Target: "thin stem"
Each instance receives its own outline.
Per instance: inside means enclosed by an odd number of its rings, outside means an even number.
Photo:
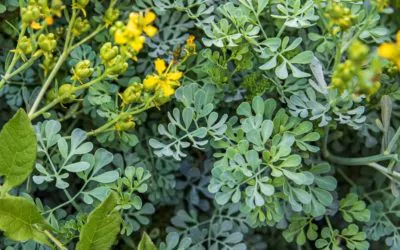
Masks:
[[[11,73],[4,77],[3,79],[6,81],[10,80],[13,77],[19,73],[30,67],[42,54],[41,52],[40,54],[33,56],[27,61]],[[1,89],[1,85],[0,87]]]
[[[43,231],[48,238],[60,249],[63,250],[68,250],[60,241],[47,230],[45,230]]]
[[[88,183],[89,182],[85,182],[85,183],[82,187],[72,198],[65,202],[53,208],[42,213],[43,214],[51,213],[56,210],[61,208],[69,204],[75,200],[84,190],[86,187]]]
[[[28,115],[31,120],[33,120],[47,111],[56,105],[60,103],[71,95],[72,93],[69,92],[57,97],[51,102],[38,111],[34,113],[29,112],[29,115]],[[72,91],[76,92],[80,90],[86,89],[93,85],[94,84],[106,78],[106,74],[104,74],[99,77],[85,84],[79,86],[73,89],[75,90]]]
[[[384,154],[390,154],[392,152],[393,148],[398,140],[398,139],[400,135],[400,127],[399,127],[396,132],[395,134],[389,143],[389,144],[387,148],[384,152]]]
[[[72,199],[73,198],[68,191],[69,190],[63,189],[64,193],[67,197],[70,201],[71,200],[71,203],[78,212],[81,212],[81,209],[79,205],[73,200]]]
[[[95,36],[105,28],[105,25],[101,25],[103,26],[100,26],[94,31],[83,39],[70,47],[69,51],[72,51],[89,40]]]
[[[66,59],[67,59],[67,55],[64,50],[64,52],[60,57],[57,62],[55,66],[48,77],[40,91],[28,114],[29,117],[31,117],[35,112],[39,105],[47,90],[53,81],[53,80]]]
[[[53,80],[66,59],[68,58],[70,44],[72,39],[72,28],[75,22],[76,17],[77,15],[76,10],[77,9],[73,8],[72,16],[70,21],[69,24],[67,32],[66,39],[63,52],[57,62],[44,84],[39,93],[28,114],[28,116],[32,116],[35,112],[44,96],[47,90],[53,81]]]
[[[20,57],[20,55],[18,51],[16,50],[13,56],[13,58],[5,73],[3,77],[0,81],[0,89],[4,86],[6,82],[9,78],[9,75],[18,61]],[[20,32],[18,40],[19,42],[22,37],[23,37],[26,31],[26,25],[22,24],[21,32]]]

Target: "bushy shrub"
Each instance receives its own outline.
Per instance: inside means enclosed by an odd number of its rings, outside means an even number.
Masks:
[[[0,3],[0,206],[0,249],[138,249],[142,250],[203,249],[400,249],[400,76],[399,1],[379,0],[363,1],[335,0],[5,0]]]

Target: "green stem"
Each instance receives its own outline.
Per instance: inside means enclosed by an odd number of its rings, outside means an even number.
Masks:
[[[16,50],[13,56],[13,58],[5,73],[3,77],[0,81],[0,89],[3,87],[9,78],[9,75],[18,61],[20,57],[20,55],[18,51]],[[21,31],[19,35],[18,42],[23,37],[26,31],[26,27],[23,23],[22,26]]]
[[[72,38],[72,28],[74,24],[77,15],[76,10],[77,9],[73,9],[71,20],[70,20],[66,37],[66,41],[65,41],[63,53],[62,53],[55,66],[46,80],[30,110],[29,111],[28,115],[31,116],[34,114],[45,94],[47,90],[53,81],[53,80],[66,59],[68,58],[69,52],[70,43]]]
[[[6,76],[3,77],[3,78],[6,82],[10,80],[13,77],[19,73],[25,70],[31,66],[42,54],[41,51],[40,53],[36,55],[31,57],[29,60],[24,63],[19,67],[11,73],[10,73]],[[1,89],[1,85],[0,87]]]
[[[390,154],[392,151],[396,143],[397,142],[400,135],[400,127],[399,127],[396,132],[395,134],[389,143],[389,144],[387,148],[384,152],[384,154]]]
[[[342,39],[342,35],[340,38],[340,41],[336,43],[336,52],[334,60],[333,71],[336,69],[339,64],[341,60],[342,51],[341,50],[342,45],[341,41]]]
[[[69,204],[75,200],[84,190],[86,187],[88,183],[89,182],[85,182],[85,183],[82,187],[72,198],[65,202],[53,208],[42,213],[43,214],[51,213],[56,210],[61,208]]]
[[[100,26],[94,31],[83,39],[70,47],[69,51],[72,51],[89,40],[95,36],[105,28],[105,25],[101,25],[103,26]]]
[[[66,59],[67,59],[67,54],[64,52],[60,57],[57,62],[55,66],[46,80],[37,97],[30,110],[29,111],[28,116],[31,117],[35,112],[44,96],[47,90],[53,81],[53,80]]]
[[[63,250],[68,250],[60,241],[47,230],[45,230],[43,231],[48,238],[60,249]]]
[[[342,165],[353,166],[366,165],[370,165],[368,164],[381,161],[392,160],[398,160],[398,158],[397,154],[388,154],[390,155],[380,154],[371,156],[363,157],[353,157],[355,158],[347,157],[343,157],[332,155],[329,151],[325,151],[323,156],[332,162]]]
[[[142,107],[132,111],[124,113],[122,113],[118,115],[113,119],[102,126],[88,133],[87,132],[87,136],[94,136],[103,132],[107,130],[119,121],[124,119],[132,115],[138,114],[154,106],[150,102]]]
[[[29,112],[29,114],[28,115],[31,120],[33,120],[47,111],[56,105],[60,103],[71,95],[72,93],[69,92],[55,98],[52,102],[51,102],[38,111],[34,113]],[[74,88],[74,92],[88,88],[94,84],[104,79],[106,76],[104,73],[103,75],[87,83]]]
[[[78,212],[81,212],[81,208],[80,207],[75,201],[68,191],[69,190],[63,189],[64,193],[67,197],[70,201],[71,199],[71,203]]]

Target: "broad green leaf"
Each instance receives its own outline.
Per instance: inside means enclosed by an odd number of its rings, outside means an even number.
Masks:
[[[313,53],[310,51],[304,51],[298,54],[290,60],[291,63],[298,64],[306,64],[310,63],[313,57]]]
[[[151,239],[145,231],[142,235],[141,241],[139,243],[137,250],[157,250],[156,246],[154,244]]]
[[[86,224],[82,228],[76,250],[106,250],[110,249],[114,242],[120,230],[120,226],[122,219],[120,213],[114,209],[117,205],[117,195],[113,192],[111,192],[107,199],[103,201],[100,205],[89,214]]]
[[[41,230],[49,230],[50,226],[47,224],[34,204],[30,201],[25,198],[9,196],[7,197],[0,198],[0,230],[4,231],[6,237],[13,240],[17,241],[24,242],[28,240],[33,240],[42,244],[51,245],[47,239],[46,234]]]
[[[23,183],[33,170],[34,164],[36,157],[37,143],[35,134],[28,117],[24,110],[20,109],[11,120],[6,123],[0,133],[0,176],[5,176],[5,181],[3,185],[3,190],[7,191],[14,187]]]

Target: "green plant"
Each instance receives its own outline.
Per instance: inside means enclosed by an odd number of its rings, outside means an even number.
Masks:
[[[400,64],[400,35],[397,18],[398,2],[388,0],[354,1],[297,0],[236,0],[232,1],[200,0],[5,0],[0,5],[0,41],[3,51],[0,56],[0,249],[137,249],[141,250],[208,249],[351,249],[400,249],[400,146],[399,76]]]

